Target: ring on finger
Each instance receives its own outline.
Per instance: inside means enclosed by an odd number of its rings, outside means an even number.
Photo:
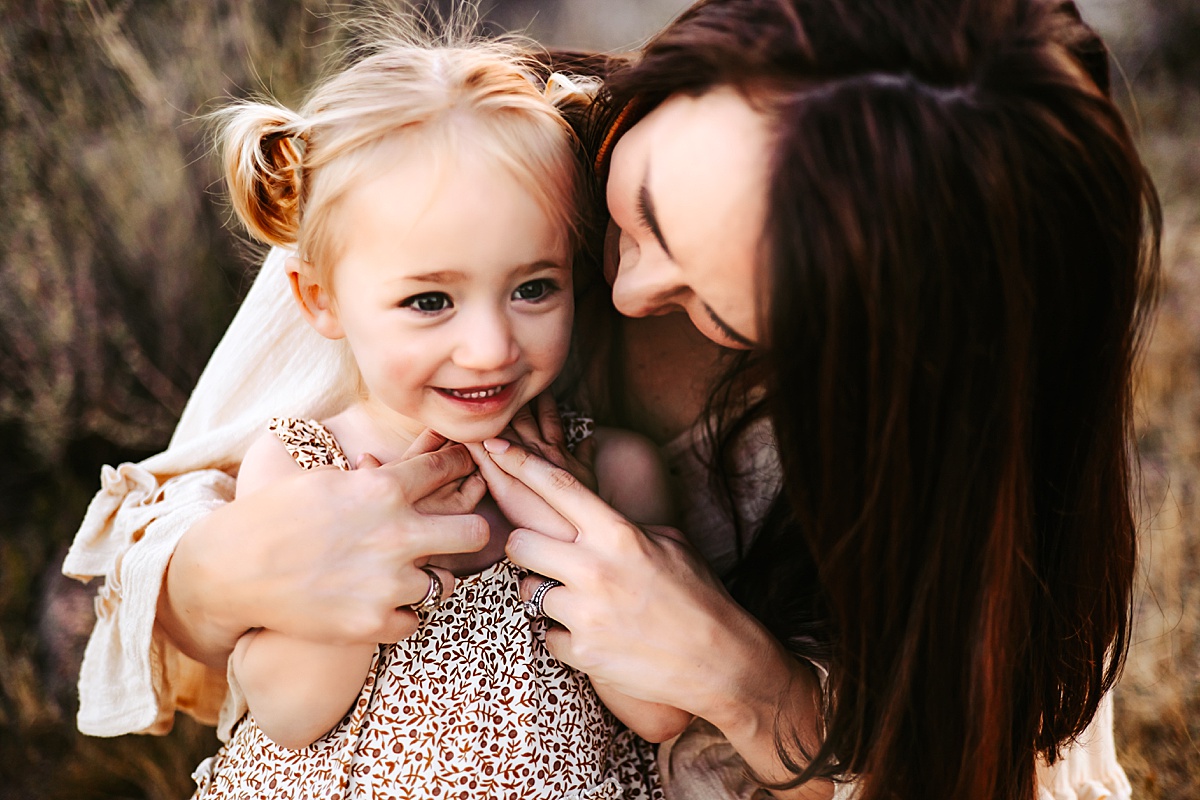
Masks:
[[[442,581],[435,571],[427,567],[420,568],[429,576],[429,586],[423,599],[417,603],[410,606],[414,611],[430,611],[437,608],[440,605],[444,588]]]
[[[548,578],[539,585],[533,593],[530,599],[522,604],[526,614],[534,619],[542,618],[546,616],[543,608],[543,602],[546,594],[553,588],[564,585],[559,581],[552,578]]]

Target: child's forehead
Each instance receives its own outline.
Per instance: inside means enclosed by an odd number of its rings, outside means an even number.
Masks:
[[[344,245],[339,267],[360,270],[375,281],[435,283],[445,285],[508,282],[549,270],[566,270],[570,261],[570,238],[558,219],[549,214],[532,194],[501,170],[456,164],[446,169],[413,160],[374,178],[347,194],[337,228]]]

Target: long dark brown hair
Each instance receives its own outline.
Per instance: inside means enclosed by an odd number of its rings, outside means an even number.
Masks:
[[[734,85],[771,120],[775,134],[761,284],[764,348],[756,357],[768,387],[764,410],[774,425],[783,468],[783,490],[729,582],[735,596],[797,654],[827,653],[829,672],[820,748],[807,753],[783,730],[779,750],[801,781],[817,776],[860,775],[862,798],[1032,800],[1037,754],[1054,761],[1059,749],[1083,731],[1118,674],[1127,646],[1137,539],[1132,504],[1131,374],[1155,293],[1160,217],[1156,196],[1110,93],[1107,51],[1070,2],[1058,0],[919,0],[863,3],[856,0],[711,0],[692,7],[651,42],[640,57],[610,74],[599,149],[671,95]]]

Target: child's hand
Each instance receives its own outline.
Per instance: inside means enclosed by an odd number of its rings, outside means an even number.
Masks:
[[[565,469],[584,485],[594,492],[598,489],[594,467],[595,441],[591,435],[578,443],[573,453],[568,449],[556,403],[551,393],[546,390],[516,414],[502,437],[521,445],[555,465]]]
[[[428,495],[414,502],[413,508],[421,513],[431,515],[445,515],[468,514],[473,513],[487,491],[487,486],[477,469],[462,478],[438,487]],[[400,458],[400,462],[428,453],[435,452],[452,443],[432,429],[426,429]],[[369,469],[382,466],[381,462],[371,454],[367,453],[360,456],[356,463],[356,469]]]

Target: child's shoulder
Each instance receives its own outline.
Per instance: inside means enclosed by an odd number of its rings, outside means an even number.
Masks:
[[[673,525],[674,514],[667,469],[659,448],[647,437],[628,430],[598,426],[593,435],[595,442],[594,469],[601,496],[617,510],[637,523]]]
[[[236,494],[242,496],[275,481],[293,475],[298,471],[331,464],[346,469],[350,466],[328,428],[316,421],[294,418],[273,418],[264,427],[263,431],[250,446],[243,458],[238,472]]]

